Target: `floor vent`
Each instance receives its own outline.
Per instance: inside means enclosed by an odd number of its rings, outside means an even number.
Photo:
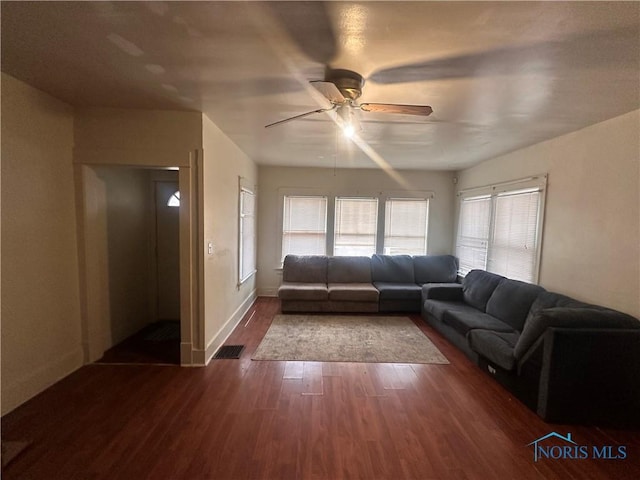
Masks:
[[[217,351],[213,358],[214,359],[239,359],[242,352],[244,348],[244,345],[224,345]]]

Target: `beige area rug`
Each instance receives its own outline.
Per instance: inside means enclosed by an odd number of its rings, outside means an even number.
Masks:
[[[386,363],[449,364],[448,360],[409,318],[397,316],[291,315],[277,315],[253,356],[252,360],[267,360]]]

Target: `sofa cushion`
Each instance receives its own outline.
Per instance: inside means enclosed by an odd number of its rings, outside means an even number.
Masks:
[[[532,304],[538,296],[544,289],[540,286],[524,282],[504,278],[500,282],[489,299],[486,306],[486,312],[508,324],[516,330],[521,331]]]
[[[458,265],[456,257],[449,255],[425,255],[423,256],[414,256],[413,259],[415,282],[419,284],[434,283],[441,283],[456,282]]]
[[[378,302],[379,292],[371,283],[329,283],[328,290],[329,300],[346,301],[351,301]]]
[[[328,258],[328,266],[327,279],[328,283],[371,283],[371,261],[370,257],[362,256],[337,256]]]
[[[284,282],[279,288],[278,293],[278,297],[283,300],[310,300],[314,301],[319,300],[328,300],[328,289],[326,284],[320,283],[292,283]]]
[[[380,255],[374,254],[371,258],[371,264],[372,278],[373,282],[406,283],[415,283],[412,257],[408,255]]]
[[[430,283],[422,285],[422,299],[430,299],[454,301],[462,301],[463,297],[462,292],[462,285],[455,283]]]
[[[483,312],[485,312],[487,302],[497,286],[504,277],[488,272],[481,270],[471,270],[465,277],[462,283],[463,287],[463,294],[464,302],[474,307]]]
[[[519,333],[515,332],[508,333],[506,332],[498,332],[480,329],[470,330],[467,336],[467,340],[470,348],[477,353],[495,364],[509,371],[514,369],[516,364],[516,360],[514,356],[514,347],[519,337]]]
[[[499,320],[494,317],[484,313],[476,311],[476,312],[449,310],[445,311],[442,319],[444,323],[449,325],[461,334],[466,335],[471,329],[484,329],[499,332],[514,332],[514,329],[507,324]]]
[[[328,260],[326,256],[319,255],[309,256],[287,255],[284,260],[283,267],[283,282],[290,282],[321,283],[327,283],[327,270]]]
[[[521,359],[534,344],[544,333],[548,327],[567,328],[579,328],[592,329],[596,328],[609,329],[640,329],[640,321],[633,317],[624,313],[602,307],[595,308],[591,307],[582,307],[576,308],[557,307],[540,310],[531,317],[528,317],[514,351],[516,359]]]
[[[463,311],[474,313],[478,313],[478,310],[462,302],[439,300],[426,299],[423,304],[423,310],[432,317],[442,321],[445,312],[450,310]]]
[[[421,295],[422,289],[418,284],[379,282],[374,282],[375,287],[379,290],[379,300],[421,300]]]

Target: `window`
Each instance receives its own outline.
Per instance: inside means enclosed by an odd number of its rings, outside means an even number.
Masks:
[[[495,198],[493,231],[490,252],[487,269],[516,280],[531,281],[535,279],[538,245],[538,219],[541,193],[538,189],[511,192],[500,194]]]
[[[488,195],[476,197],[463,198],[460,205],[458,232],[456,244],[456,255],[459,260],[459,268],[460,274],[464,275],[473,269],[486,269],[490,221],[491,197]]]
[[[537,278],[544,196],[543,195],[546,184],[546,176],[540,180],[536,177],[532,181],[520,183],[523,188],[507,187],[491,187],[493,193],[478,196],[463,198],[460,204],[458,231],[456,242],[456,254],[459,258],[460,274],[464,275],[474,268],[487,270],[514,279],[529,282],[536,282]]]
[[[241,284],[254,274],[256,270],[256,233],[255,210],[255,196],[253,192],[248,189],[241,187],[240,192],[240,215],[239,238],[239,283]]]
[[[385,220],[384,253],[391,255],[405,254],[412,255],[425,255],[427,250],[427,233],[429,200],[425,199],[405,199],[387,199],[385,206]]]
[[[179,207],[180,205],[180,192],[176,191],[169,199],[167,203],[168,208],[169,207]]]
[[[376,198],[354,198],[338,197],[335,201],[334,255],[338,256],[353,255],[364,255],[369,256],[376,253],[376,244],[378,201]]]
[[[282,251],[282,261],[287,254],[308,255],[326,255],[327,202],[327,197],[321,196],[284,196],[283,230]]]

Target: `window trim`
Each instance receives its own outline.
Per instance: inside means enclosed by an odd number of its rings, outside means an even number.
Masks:
[[[257,205],[255,189],[244,185],[243,178],[240,178],[239,184],[238,205],[238,287],[245,283],[249,279],[256,274],[257,270],[257,218],[256,211]],[[243,276],[244,242],[244,218],[253,218],[253,236],[251,237],[253,241],[253,269]],[[248,215],[244,213],[244,199],[246,195],[250,195],[253,199],[253,214]]]

